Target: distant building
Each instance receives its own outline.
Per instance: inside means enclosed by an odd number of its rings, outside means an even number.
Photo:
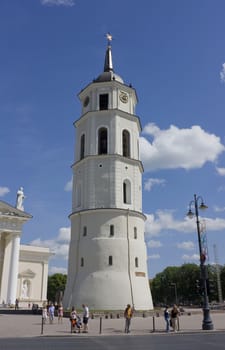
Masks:
[[[19,298],[19,306],[26,306],[34,304],[32,303],[38,304],[41,306],[47,298],[48,261],[51,254],[48,248],[25,245],[20,245],[20,239],[21,237],[23,224],[32,218],[31,215],[23,211],[22,202],[17,202],[17,206],[16,208],[3,201],[0,201],[0,304],[15,304],[15,300]]]
[[[116,310],[123,309],[128,303],[138,310],[148,310],[153,309],[152,298],[148,280],[146,247],[144,239],[144,228],[146,218],[142,211],[142,178],[143,168],[139,155],[139,134],[141,130],[140,120],[135,114],[135,107],[137,103],[137,97],[135,89],[130,85],[126,85],[121,77],[114,73],[110,41],[112,36],[108,36],[108,45],[105,57],[104,71],[80,92],[79,96],[82,106],[82,113],[80,117],[74,124],[76,128],[76,147],[75,162],[72,167],[73,171],[73,186],[71,222],[71,235],[67,283],[64,298],[64,307],[70,307],[74,305],[79,308],[83,303],[88,304],[90,308],[100,310]]]

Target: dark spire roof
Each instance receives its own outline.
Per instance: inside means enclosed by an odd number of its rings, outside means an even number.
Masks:
[[[108,45],[106,52],[105,57],[104,72],[107,72],[112,71],[113,72],[112,54],[111,50],[111,46]]]
[[[109,32],[106,36],[108,41],[107,48],[105,56],[104,69],[103,73],[100,74],[97,79],[94,80],[94,82],[103,82],[115,80],[120,82],[123,83],[123,82],[122,78],[118,75],[114,73],[112,58],[111,44],[112,38],[111,34]]]

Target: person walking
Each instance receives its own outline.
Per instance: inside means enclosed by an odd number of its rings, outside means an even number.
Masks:
[[[166,306],[164,312],[164,317],[166,324],[166,332],[169,332],[170,328],[170,315],[169,311],[168,306]]]
[[[42,315],[43,323],[45,324],[47,321],[48,315],[47,308],[47,307],[44,303],[42,310]]]
[[[54,320],[55,306],[53,304],[51,304],[48,310],[49,318],[50,325],[51,323],[52,325]]]
[[[130,333],[130,328],[131,320],[133,313],[132,309],[130,304],[127,304],[127,308],[126,306],[124,313],[125,321],[125,333]]]
[[[89,309],[87,305],[83,304],[82,305],[84,311],[83,314],[83,324],[84,326],[83,333],[88,333],[88,327],[89,313]]]
[[[175,303],[171,311],[171,319],[172,327],[174,332],[177,332],[178,328],[178,322],[179,310],[176,304]]]
[[[58,323],[62,323],[63,321],[63,308],[62,304],[59,304],[58,309]]]

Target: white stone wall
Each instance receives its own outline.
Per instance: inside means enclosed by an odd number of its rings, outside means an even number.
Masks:
[[[152,302],[149,296],[149,290],[146,267],[146,247],[144,243],[144,217],[128,211],[126,213],[118,211],[99,210],[96,212],[91,211],[81,214],[71,216],[72,232],[71,243],[74,259],[70,267],[73,278],[70,282],[70,288],[66,288],[69,296],[65,295],[65,301],[72,293],[72,298],[69,306],[75,305],[78,307],[83,303],[88,303],[91,308],[96,309],[102,308],[102,304],[104,299],[104,306],[109,309],[122,309],[126,303],[131,303],[138,309],[152,309]],[[114,225],[114,236],[110,237],[110,225]],[[83,237],[83,227],[87,226],[87,235]],[[109,265],[109,256],[112,256],[113,261],[112,266]],[[137,239],[134,238],[134,226],[137,230]],[[138,258],[138,267],[135,266],[135,258]],[[83,259],[83,266],[81,266],[81,259]],[[74,272],[74,266],[78,267]]]

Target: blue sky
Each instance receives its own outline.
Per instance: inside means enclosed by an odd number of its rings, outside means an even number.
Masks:
[[[114,69],[127,83],[132,83],[140,99],[135,113],[140,116],[143,130],[140,138],[141,156],[145,170],[143,177],[143,210],[147,217],[146,231],[149,277],[153,277],[167,266],[180,265],[186,262],[199,262],[195,219],[189,220],[185,216],[194,194],[202,196],[209,209],[200,217],[206,228],[210,264],[215,261],[214,244],[216,248],[219,263],[225,264],[225,238],[225,41],[224,0],[143,0],[139,1],[75,0],[0,0],[0,122],[0,199],[15,206],[17,188],[23,185],[26,198],[24,202],[25,211],[33,215],[33,219],[24,226],[21,243],[49,246],[56,254],[50,261],[50,273],[66,272],[70,222],[68,216],[71,211],[71,168],[74,158],[75,134],[73,122],[80,117],[81,107],[77,97],[78,92],[102,72],[106,45],[105,34],[109,31],[113,36],[112,48]]]

